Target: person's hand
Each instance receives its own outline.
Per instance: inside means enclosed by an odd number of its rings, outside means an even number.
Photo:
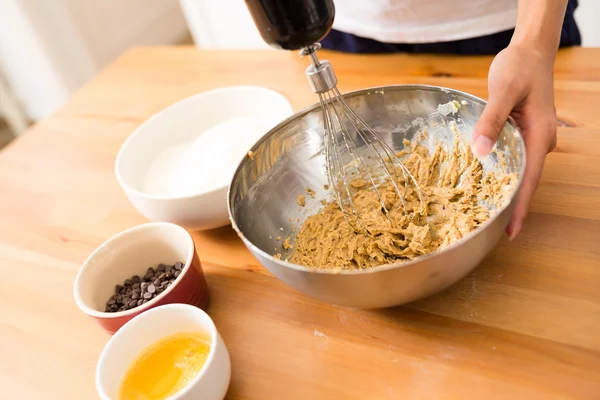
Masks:
[[[513,117],[519,127],[525,141],[527,162],[524,176],[513,215],[506,231],[511,241],[520,232],[528,210],[531,199],[535,191],[543,169],[546,154],[554,149],[556,142],[556,116],[554,104],[553,72],[554,54],[548,55],[529,48],[510,45],[496,56],[491,65],[488,76],[488,88],[489,94],[488,103],[480,119],[475,126],[471,146],[475,155],[480,157],[489,154],[499,135],[509,115]]]

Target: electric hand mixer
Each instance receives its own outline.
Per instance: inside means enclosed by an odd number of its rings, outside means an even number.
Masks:
[[[383,212],[388,216],[390,207],[378,189],[378,182],[384,177],[393,185],[397,195],[406,211],[405,199],[409,183],[413,185],[421,202],[422,195],[416,180],[392,150],[370,126],[353,110],[337,88],[337,78],[330,63],[325,60],[319,60],[316,53],[321,47],[318,42],[328,33],[332,26],[335,13],[333,0],[246,0],[246,4],[263,39],[270,45],[277,48],[289,50],[300,50],[301,56],[309,56],[311,63],[305,73],[314,92],[318,94],[323,115],[325,152],[329,183],[347,222],[357,231],[366,229],[353,201],[353,187],[358,180],[371,185],[379,198]],[[402,174],[403,185],[399,184],[398,171]],[[362,141],[366,146],[357,146],[356,140]],[[350,156],[349,163],[344,158],[342,152]],[[360,152],[359,147],[368,149]]]

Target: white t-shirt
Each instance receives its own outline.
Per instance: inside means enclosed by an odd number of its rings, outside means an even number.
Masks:
[[[443,42],[483,36],[514,28],[516,24],[518,0],[335,0],[336,13],[333,29],[388,43],[422,43]]]

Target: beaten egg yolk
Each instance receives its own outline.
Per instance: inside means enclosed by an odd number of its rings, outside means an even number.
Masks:
[[[182,389],[198,374],[205,362],[210,350],[210,341],[203,333],[188,332],[179,333],[165,337],[145,348],[130,365],[127,370],[119,391],[119,400],[161,400],[173,395]]]

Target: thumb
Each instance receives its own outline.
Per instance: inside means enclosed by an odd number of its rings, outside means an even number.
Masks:
[[[476,157],[483,157],[488,155],[496,142],[510,114],[515,103],[513,99],[507,98],[506,93],[495,95],[491,95],[480,118],[475,126],[471,142],[471,148]]]

